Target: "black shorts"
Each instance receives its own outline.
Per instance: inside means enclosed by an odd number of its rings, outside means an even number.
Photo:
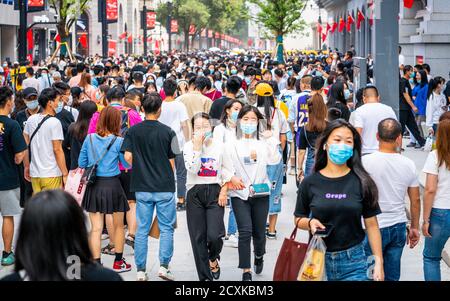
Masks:
[[[131,170],[126,170],[128,171],[122,170],[119,179],[121,183],[123,189],[127,198],[127,200],[136,200],[136,198],[135,193],[130,191],[131,185]]]

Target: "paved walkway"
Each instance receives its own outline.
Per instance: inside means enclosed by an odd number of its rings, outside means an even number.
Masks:
[[[269,281],[272,279],[274,266],[284,238],[290,235],[293,229],[293,215],[296,199],[296,191],[293,177],[289,177],[289,183],[284,187],[283,210],[279,217],[277,229],[279,237],[275,240],[267,240],[267,253],[265,257],[265,267],[262,275],[254,275],[254,280]],[[182,281],[194,281],[198,280],[188,233],[186,221],[186,212],[178,213],[178,228],[175,233],[175,239],[174,254],[171,265],[172,270],[177,280]],[[402,269],[401,280],[416,281],[423,281],[422,259],[423,241],[422,238],[420,244],[414,249],[405,248],[402,260]],[[237,268],[238,262],[238,252],[236,248],[224,247],[223,251],[221,255],[222,259],[221,263],[222,273],[221,280],[227,281],[236,280],[241,280],[241,271]],[[149,277],[151,281],[161,281],[157,276],[159,264],[158,259],[158,251],[159,241],[154,239],[150,239],[149,246],[148,265],[147,263]],[[407,150],[406,155],[414,160],[419,169],[423,166],[427,154],[421,151],[411,150]],[[443,280],[450,281],[450,268],[442,261],[442,276]],[[124,255],[134,267],[133,250],[126,245]],[[122,274],[124,280],[135,280],[136,270],[134,269],[130,272]],[[113,256],[103,256],[102,261],[106,267],[112,267]],[[0,267],[0,277],[6,275],[12,268]],[[299,240],[306,241],[308,235],[304,232],[299,235]],[[228,214],[228,208],[225,215],[227,222]],[[0,242],[0,251],[3,248],[1,240]],[[450,251],[450,243],[446,248]]]

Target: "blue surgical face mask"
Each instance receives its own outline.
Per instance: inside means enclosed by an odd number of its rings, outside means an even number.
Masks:
[[[202,72],[198,72],[198,76],[204,76],[204,73]]]
[[[251,83],[251,79],[249,77],[245,77],[245,81],[247,85],[250,85]]]
[[[257,130],[257,124],[253,123],[241,123],[240,126],[243,133],[247,135],[251,135],[255,133]]]
[[[411,72],[410,78],[413,79],[416,77],[416,73],[414,71],[412,74]]]
[[[412,77],[409,81],[410,85],[414,85],[415,83],[413,78]]]
[[[338,165],[343,165],[352,157],[354,152],[353,147],[344,143],[339,143],[341,144],[331,144],[329,145],[328,154],[329,159],[335,164]]]
[[[288,71],[288,75],[290,78],[293,74],[293,71]]]
[[[212,133],[213,132],[209,131],[204,133],[205,139],[206,140],[212,138]]]
[[[323,75],[323,73],[319,71],[316,71],[315,75],[318,77],[322,77]]]
[[[344,96],[346,100],[350,98],[351,93],[350,90],[346,89],[344,91]]]
[[[58,107],[55,109],[55,113],[58,114],[63,110],[63,103],[61,100],[58,104]]]
[[[215,71],[210,69],[210,71],[209,69],[210,74],[214,74]]]
[[[232,122],[233,121],[235,123],[236,123],[238,119],[239,111],[233,111],[231,114],[230,118]]]
[[[35,101],[27,102],[26,104],[27,108],[31,110],[35,110],[38,106],[39,105],[38,100],[33,100]]]
[[[235,75],[239,72],[238,71],[233,69],[232,71],[231,69],[231,74],[234,75]]]

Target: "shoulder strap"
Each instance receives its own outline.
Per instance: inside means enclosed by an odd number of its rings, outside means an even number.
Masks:
[[[252,184],[255,184],[256,179],[257,175],[257,173],[255,174],[255,178],[252,182],[250,177],[245,169],[245,168],[240,159],[239,155],[237,151],[236,145],[234,145],[234,149],[237,156],[237,160],[238,160],[241,166],[249,181],[251,181]],[[258,163],[256,168],[258,169]]]
[[[303,129],[305,138],[309,147],[314,150],[315,150],[315,147],[312,146],[307,136],[307,131],[305,126]]]
[[[39,130],[45,122],[46,121],[52,117],[51,115],[46,115],[48,116],[45,116],[43,120],[39,123],[37,127],[31,136],[30,139],[29,145],[31,146],[31,143],[33,139]]]

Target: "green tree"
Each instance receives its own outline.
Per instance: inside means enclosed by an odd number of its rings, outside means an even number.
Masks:
[[[57,21],[58,23],[56,27],[61,39],[61,42],[67,42],[70,32],[71,28],[78,18],[80,14],[87,10],[88,6],[89,0],[49,0],[49,4],[55,11],[59,16]],[[66,54],[66,47],[62,46],[61,50],[61,54],[64,55]]]
[[[189,51],[189,30],[191,25],[195,25],[197,33],[199,31],[207,25],[210,17],[210,14],[207,6],[198,0],[177,0],[173,2],[172,13],[172,19],[178,20],[179,30],[184,36],[184,46],[186,51]],[[166,3],[159,6],[157,11],[157,15],[158,21],[162,24],[167,27],[168,5]]]
[[[284,55],[283,57],[284,49],[283,44],[284,36],[288,34],[304,30],[306,23],[301,18],[304,11],[307,5],[308,0],[248,0],[252,3],[256,4],[261,10],[256,17],[256,21],[260,23],[276,37],[277,45],[277,61],[284,62]]]

